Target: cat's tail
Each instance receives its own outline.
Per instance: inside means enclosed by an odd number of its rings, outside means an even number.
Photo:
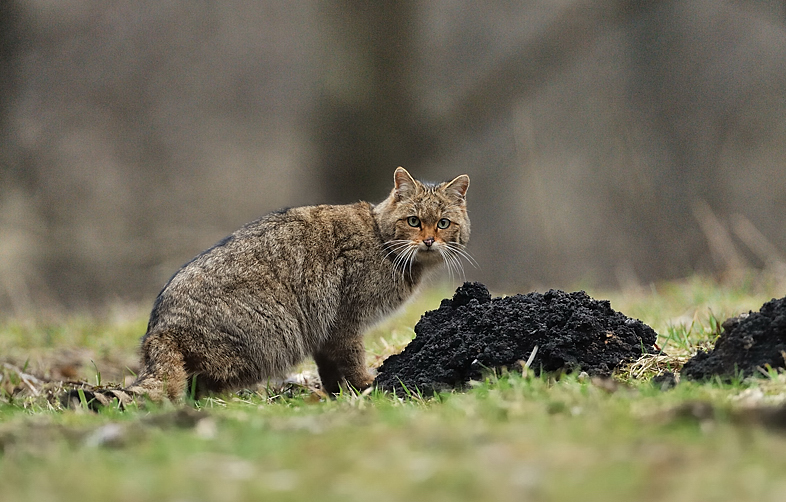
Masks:
[[[165,333],[145,336],[142,347],[145,367],[140,373],[137,379],[127,387],[121,388],[96,387],[84,384],[80,388],[69,390],[62,395],[60,400],[62,405],[67,408],[86,406],[93,411],[105,406],[114,405],[122,409],[138,398],[148,399],[157,403],[167,399],[173,402],[180,402],[185,396],[188,379],[183,355],[172,338]]]
[[[104,407],[114,406],[122,410],[133,401],[133,397],[123,389],[119,388],[100,388],[91,386],[87,384],[83,384],[79,387],[65,391],[60,397],[60,404],[65,408],[69,408],[74,409],[84,407],[93,411],[98,411]]]
[[[103,407],[116,407],[122,410],[126,408],[130,403],[149,400],[155,402],[161,402],[165,399],[175,402],[180,401],[185,394],[185,380],[183,384],[183,389],[168,386],[170,382],[153,373],[144,370],[132,384],[127,387],[97,387],[85,383],[76,388],[64,392],[60,397],[60,403],[65,408],[74,408],[85,407],[96,412]]]

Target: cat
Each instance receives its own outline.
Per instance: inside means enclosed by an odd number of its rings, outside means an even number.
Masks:
[[[143,371],[125,391],[133,395],[144,395],[153,400],[181,400],[194,380],[196,396],[235,390],[279,376],[308,356],[313,356],[324,391],[336,394],[343,388],[366,389],[374,381],[366,366],[362,330],[397,309],[413,294],[426,276],[444,264],[451,272],[461,270],[460,258],[471,259],[465,249],[470,235],[470,221],[465,208],[469,177],[463,174],[446,183],[432,184],[415,180],[402,166],[394,171],[394,186],[388,197],[376,206],[365,202],[343,205],[306,206],[276,211],[246,225],[202,253],[178,270],[157,296],[141,346]]]

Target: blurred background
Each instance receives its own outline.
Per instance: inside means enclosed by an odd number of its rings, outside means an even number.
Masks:
[[[474,231],[469,248],[481,268],[467,267],[467,277],[508,293],[581,284],[628,288],[700,272],[723,276],[747,268],[783,275],[786,239],[786,0],[562,0],[475,2],[470,0],[368,1],[198,1],[0,0],[0,311],[15,314],[52,309],[92,310],[123,302],[149,304],[176,268],[244,223],[282,206],[382,200],[391,188],[393,170],[401,164],[422,180],[442,180],[466,172],[473,180],[467,196]]]

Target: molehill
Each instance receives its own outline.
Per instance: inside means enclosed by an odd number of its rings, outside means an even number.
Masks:
[[[723,330],[716,342],[713,350],[706,352],[700,351],[683,366],[681,375],[692,380],[703,380],[716,376],[727,380],[740,373],[745,377],[759,374],[758,368],[764,368],[768,365],[773,368],[786,368],[786,298],[772,300],[764,304],[759,311],[728,319],[722,325]]]
[[[437,391],[463,387],[472,379],[481,379],[485,371],[506,367],[510,369],[523,364],[538,346],[530,367],[534,372],[585,371],[591,375],[609,376],[620,364],[636,360],[644,353],[653,352],[657,335],[648,325],[613,310],[608,301],[594,300],[583,291],[570,293],[552,289],[544,294],[536,292],[492,299],[486,287],[479,283],[464,283],[451,299],[443,300],[439,309],[425,313],[415,327],[416,338],[399,354],[390,356],[379,369],[375,383],[378,387],[402,394],[406,389],[431,394]]]

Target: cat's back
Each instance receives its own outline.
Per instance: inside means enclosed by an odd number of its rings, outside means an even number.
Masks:
[[[282,267],[287,270],[292,268],[303,271],[313,265],[323,265],[345,257],[354,250],[367,250],[372,253],[379,253],[381,241],[371,210],[372,206],[364,201],[353,204],[305,206],[285,209],[271,213],[240,228],[229,237],[223,248],[218,247],[213,252],[218,255],[225,255],[229,262],[237,258],[249,265],[259,262]],[[213,254],[210,249],[207,254]]]
[[[194,311],[214,310],[209,307],[217,303],[250,303],[274,296],[280,301],[284,295],[294,298],[321,295],[327,298],[341,294],[336,289],[340,287],[349,265],[380,262],[381,241],[368,203],[360,202],[354,204],[305,206],[275,211],[245,225],[183,266],[170,280],[161,292],[156,302],[155,312],[184,306]],[[202,304],[200,309],[193,308],[197,304]]]

